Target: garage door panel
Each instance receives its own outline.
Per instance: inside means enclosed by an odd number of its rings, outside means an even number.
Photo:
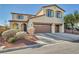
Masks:
[[[34,25],[35,29],[35,32],[38,33],[44,33],[51,32],[51,25],[49,24],[36,24]]]

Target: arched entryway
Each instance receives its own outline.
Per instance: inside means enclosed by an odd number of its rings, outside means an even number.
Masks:
[[[23,24],[23,30],[26,31],[27,31],[27,25],[25,24]]]

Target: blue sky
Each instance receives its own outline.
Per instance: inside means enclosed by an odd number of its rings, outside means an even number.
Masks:
[[[0,25],[3,25],[8,23],[8,20],[11,20],[11,14],[9,13],[14,12],[19,13],[30,14],[34,14],[43,6],[48,5],[46,4],[0,4]],[[65,14],[67,14],[71,13],[76,10],[79,10],[79,4],[60,4],[58,5],[66,11]]]

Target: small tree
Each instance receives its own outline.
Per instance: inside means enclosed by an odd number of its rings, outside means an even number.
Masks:
[[[66,15],[64,18],[65,24],[67,28],[67,24],[70,24],[72,28],[72,32],[73,34],[74,24],[79,22],[79,15],[78,11],[75,11],[74,13]]]

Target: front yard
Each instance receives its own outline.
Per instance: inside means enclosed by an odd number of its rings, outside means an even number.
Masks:
[[[78,41],[79,43],[79,36],[74,34],[62,33],[38,33],[34,35],[30,35],[25,32],[18,32],[13,34],[11,30],[8,34],[6,31],[4,34],[6,33],[6,35],[5,35],[0,36],[0,49],[1,47],[0,53],[2,50],[6,52],[3,53],[79,53],[79,49],[78,51],[79,47],[76,47],[79,45]],[[8,52],[4,50],[8,49],[10,48],[13,50],[11,51],[8,50]],[[15,50],[17,48],[22,48],[21,47],[25,49]],[[11,39],[10,36],[8,35],[13,35],[15,35],[11,37]],[[27,49],[23,47],[29,47]],[[2,46],[6,46],[2,48],[1,49]],[[7,39],[6,41],[4,38],[6,38]],[[8,37],[9,39],[8,39],[5,37]],[[7,41],[9,40],[10,39],[10,40],[11,41]],[[33,48],[35,49],[30,49]],[[15,37],[17,38],[14,38]]]
[[[38,40],[38,38],[34,35],[27,34],[26,32],[14,30],[15,29],[11,29],[6,31],[5,30],[2,34],[1,32],[0,39],[0,49],[3,50],[1,49],[13,48],[18,47],[19,49],[19,47],[31,45],[38,44],[37,42],[34,42]]]

